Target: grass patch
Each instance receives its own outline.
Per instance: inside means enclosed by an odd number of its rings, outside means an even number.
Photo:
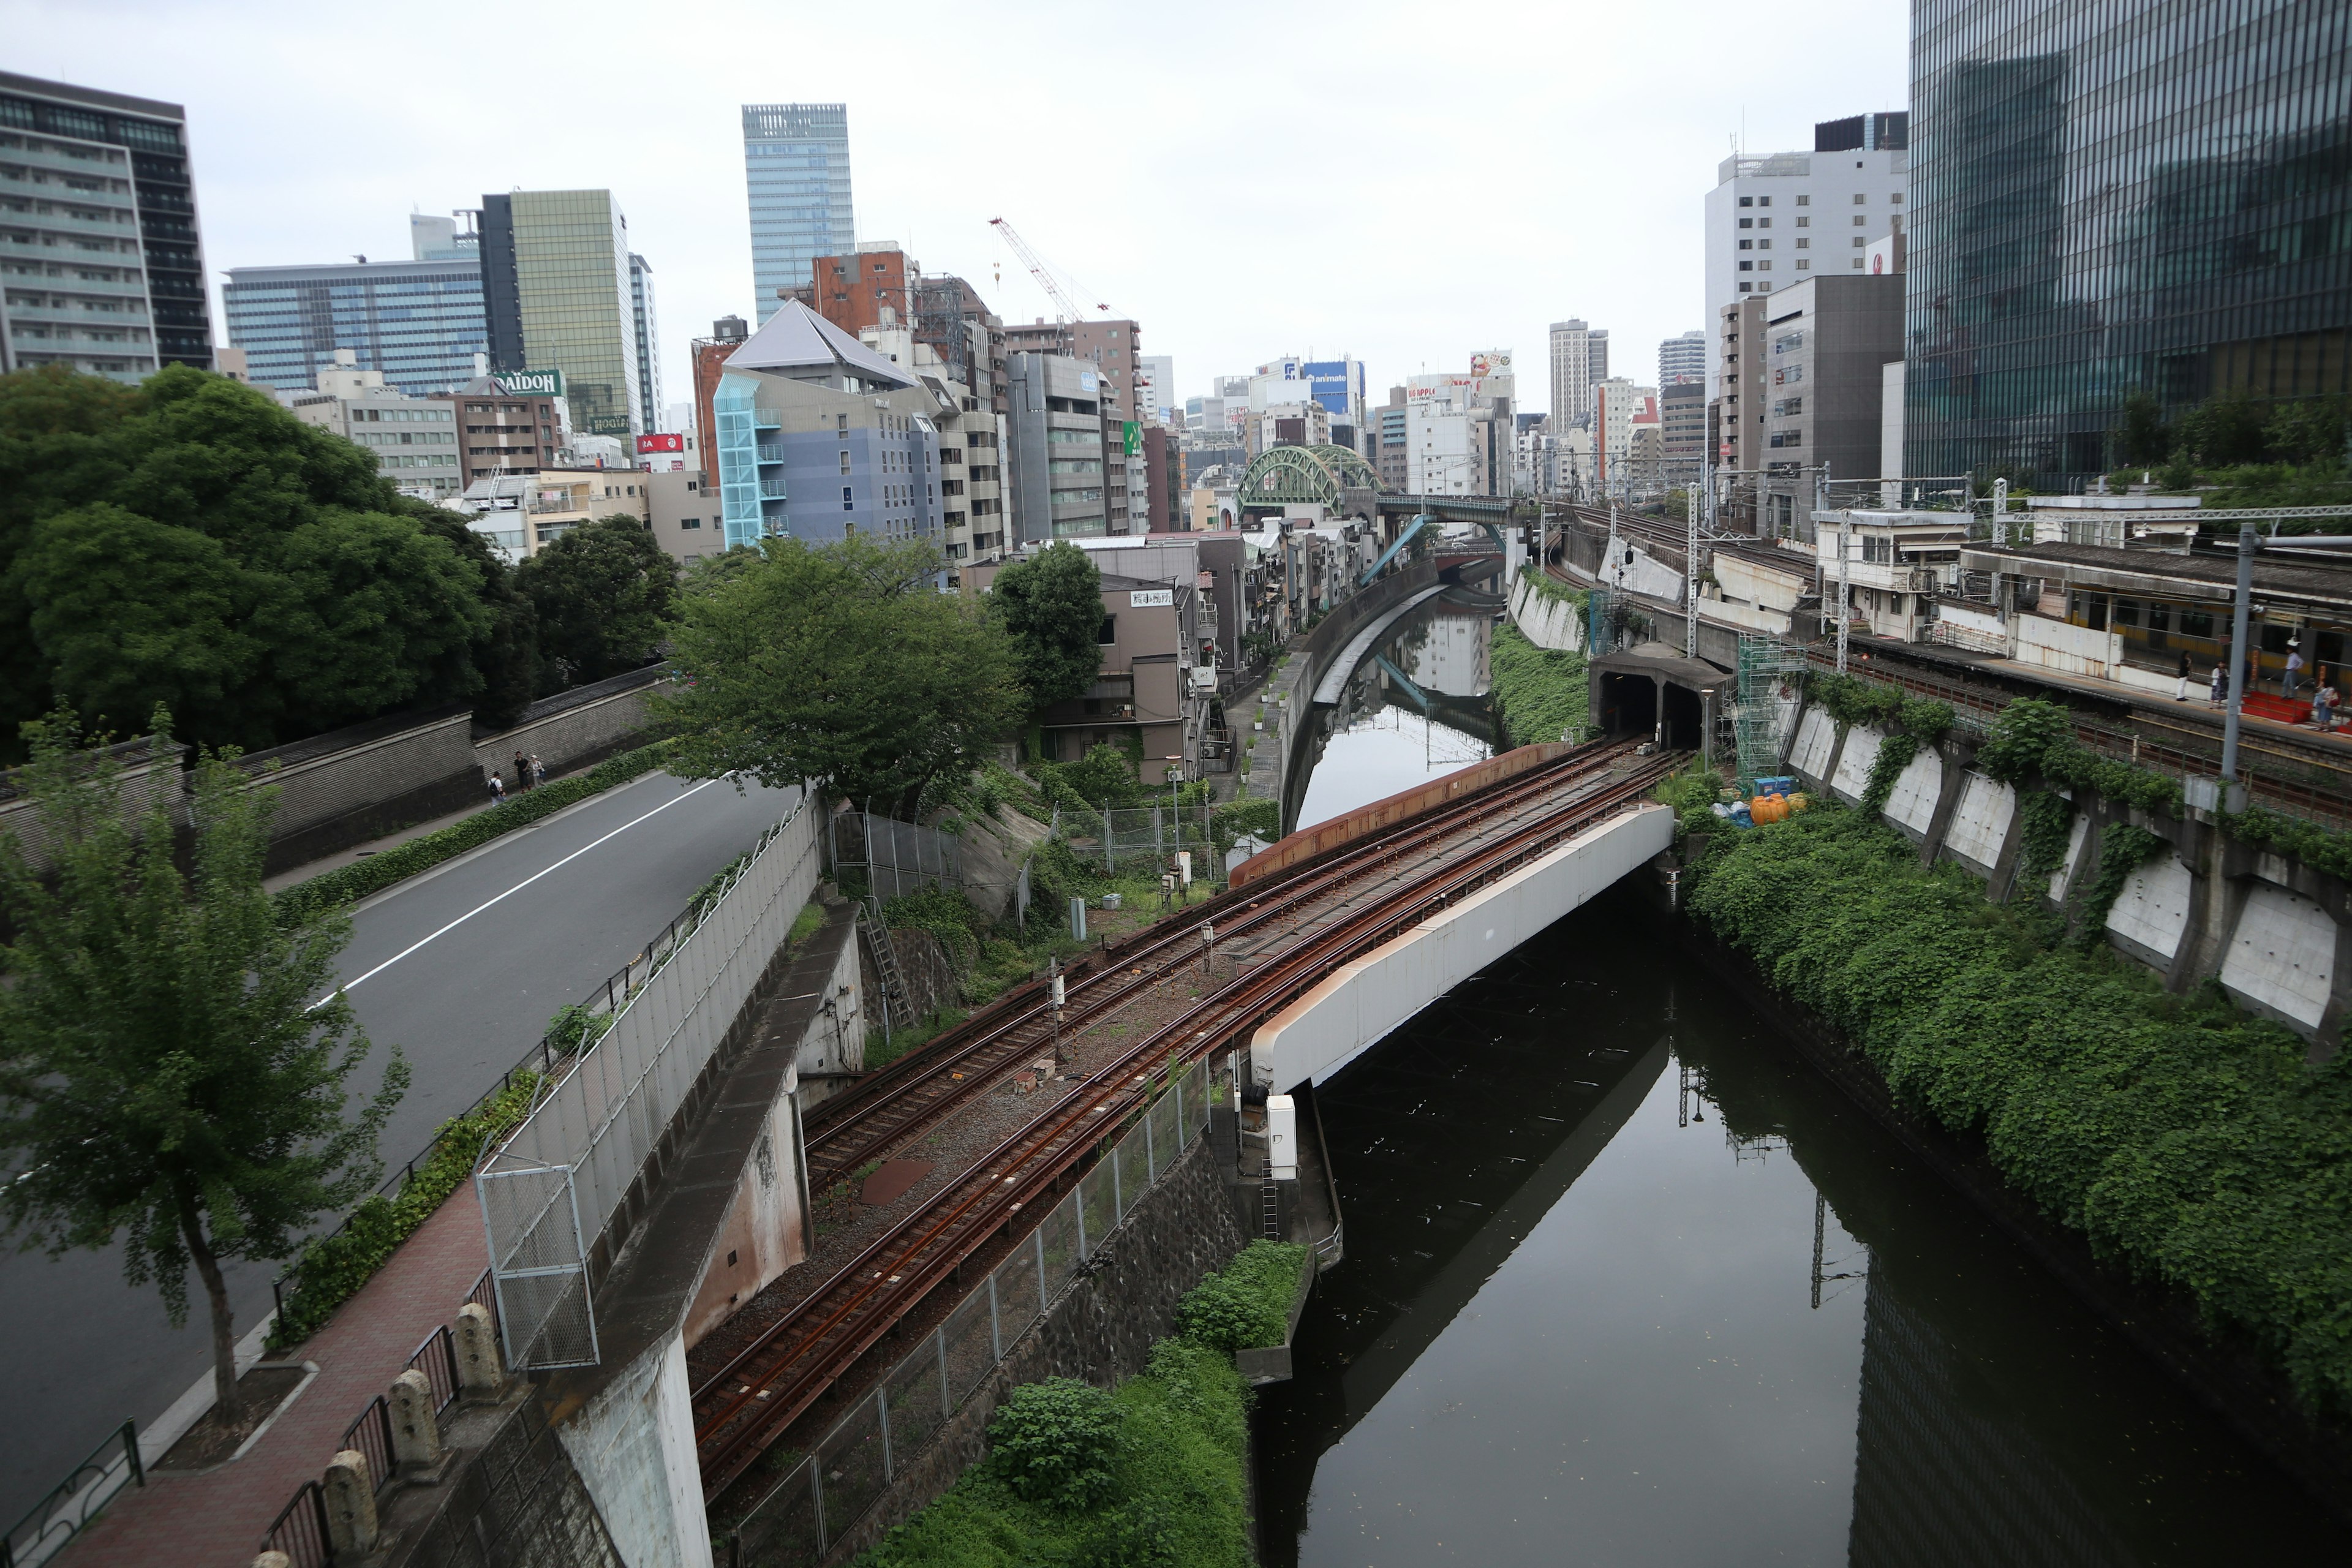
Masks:
[[[931,1040],[940,1034],[959,1025],[970,1016],[970,1009],[942,1006],[936,1008],[914,1026],[891,1030],[886,1043],[877,1031],[869,1034],[866,1043],[865,1064],[868,1071],[886,1066]]]
[[[1287,1335],[1289,1311],[1308,1257],[1306,1246],[1255,1239],[1221,1272],[1210,1274],[1179,1302],[1177,1325],[1187,1338],[1225,1352],[1280,1345]]]
[[[1560,742],[1563,738],[1582,736],[1591,726],[1586,657],[1579,652],[1542,648],[1508,623],[1496,626],[1491,644],[1492,699],[1507,737],[1512,746]]]
[[[1146,1372],[1108,1393],[1064,1378],[1024,1386],[1001,1406],[991,1426],[992,1456],[858,1560],[863,1568],[1086,1568],[1113,1564],[1181,1564],[1187,1568],[1244,1568],[1252,1563],[1243,1466],[1250,1395],[1227,1352],[1189,1336],[1155,1345]]]
[[[788,944],[796,947],[813,936],[824,924],[825,913],[822,904],[812,902],[805,905],[796,917],[788,935]]]
[[[543,785],[440,830],[289,887],[275,895],[272,905],[279,925],[289,928],[326,910],[345,906],[613,787],[629,783],[662,766],[675,742],[665,741],[614,756],[581,775]]]

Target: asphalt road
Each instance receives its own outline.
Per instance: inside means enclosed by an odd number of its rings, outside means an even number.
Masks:
[[[412,1087],[388,1122],[380,1146],[389,1169],[421,1151],[438,1123],[463,1111],[537,1042],[554,1010],[584,995],[641,950],[714,872],[743,851],[793,803],[798,792],[719,782],[694,785],[658,773],[610,792],[384,893],[361,906],[338,973],[374,1049],[347,1086],[355,1097],[374,1091],[391,1047],[400,1047],[412,1068]],[[209,1368],[209,1332],[199,1284],[191,1278],[192,1313],[182,1330],[171,1330],[156,1290],[125,1284],[120,1247],[105,1253],[0,1255],[0,1332],[5,1332],[8,1421],[0,1424],[0,1530],[12,1524],[127,1417],[145,1427]],[[231,1277],[239,1336],[269,1310],[276,1265],[238,1268]]]

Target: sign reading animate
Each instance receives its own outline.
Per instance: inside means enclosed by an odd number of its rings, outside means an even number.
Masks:
[[[565,394],[562,373],[559,370],[524,370],[497,373],[493,378],[502,395],[513,396],[546,396],[563,397]]]

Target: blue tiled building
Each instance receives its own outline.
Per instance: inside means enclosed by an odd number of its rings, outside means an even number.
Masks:
[[[477,260],[442,260],[233,268],[223,295],[229,342],[247,352],[249,378],[257,384],[289,390],[312,387],[320,366],[332,364],[337,350],[351,350],[360,369],[380,371],[387,384],[414,396],[462,386],[477,374],[475,356],[488,350],[481,271]]]

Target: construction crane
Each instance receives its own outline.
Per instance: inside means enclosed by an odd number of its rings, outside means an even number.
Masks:
[[[992,226],[997,229],[1056,308],[1058,320],[1065,324],[1073,324],[1084,319],[1083,312],[1055,279],[1040,258],[1004,218],[998,217],[989,220]],[[1107,314],[1110,310],[1107,303],[1098,303],[1096,309]]]

